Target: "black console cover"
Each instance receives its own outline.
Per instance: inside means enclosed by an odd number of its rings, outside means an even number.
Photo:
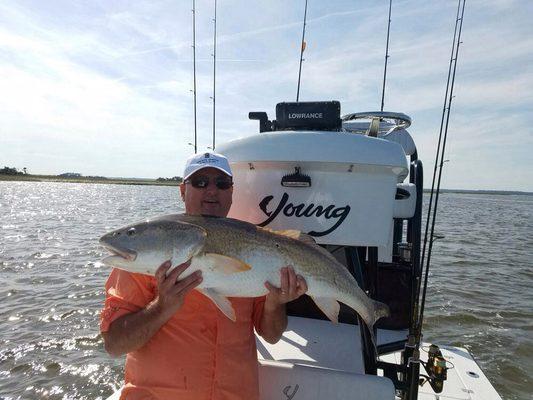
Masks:
[[[276,104],[276,119],[273,125],[276,130],[340,130],[342,123],[340,116],[340,101],[329,101],[327,102],[285,102]]]

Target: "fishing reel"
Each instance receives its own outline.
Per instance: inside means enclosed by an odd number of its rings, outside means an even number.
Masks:
[[[447,363],[440,350],[438,346],[432,344],[429,348],[428,355],[428,359],[426,363],[422,363],[428,375],[420,379],[420,385],[421,387],[427,380],[435,393],[441,393],[443,389],[444,382],[447,378],[447,369],[448,371]]]

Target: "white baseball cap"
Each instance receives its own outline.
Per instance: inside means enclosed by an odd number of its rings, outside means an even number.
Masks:
[[[226,157],[220,154],[212,152],[204,152],[202,153],[198,153],[188,158],[185,164],[185,167],[183,180],[188,179],[191,175],[200,170],[206,168],[215,168],[223,172],[232,178],[232,172],[228,161]]]

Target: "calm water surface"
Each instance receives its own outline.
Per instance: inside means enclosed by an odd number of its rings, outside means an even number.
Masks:
[[[103,286],[109,270],[97,261],[106,253],[98,246],[98,238],[108,230],[153,215],[182,211],[177,188],[162,187],[51,183],[0,182],[0,300],[0,399],[104,399],[121,385],[123,360],[110,358],[105,352],[98,332],[99,312],[104,299]],[[440,198],[437,233],[446,236],[435,244],[426,315],[425,340],[465,347],[469,349],[504,399],[532,399],[533,381],[531,375],[533,360],[533,234],[533,196],[514,196],[443,194]]]

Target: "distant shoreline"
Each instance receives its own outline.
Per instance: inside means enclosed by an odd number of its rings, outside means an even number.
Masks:
[[[53,182],[76,183],[108,184],[127,185],[141,185],[164,186],[179,186],[180,182],[176,181],[159,181],[155,179],[127,178],[103,178],[97,177],[93,178],[89,177],[66,177],[51,175],[4,175],[0,174],[0,181],[18,181],[41,182]],[[525,195],[532,196],[533,192],[517,191],[489,190],[448,189],[441,189],[441,193],[475,194],[492,195]],[[431,189],[424,189],[424,193],[429,193]]]
[[[525,195],[532,196],[533,192],[517,191],[492,190],[479,190],[457,189],[440,189],[441,194],[442,193],[467,194],[471,194],[494,195]],[[429,193],[432,191],[429,189],[424,189],[424,193]]]
[[[142,185],[165,186],[177,186],[181,183],[177,181],[159,181],[155,179],[120,178],[86,177],[66,177],[51,175],[4,175],[0,174],[0,181],[15,181],[38,182],[51,182],[74,183],[108,184],[129,185]]]

